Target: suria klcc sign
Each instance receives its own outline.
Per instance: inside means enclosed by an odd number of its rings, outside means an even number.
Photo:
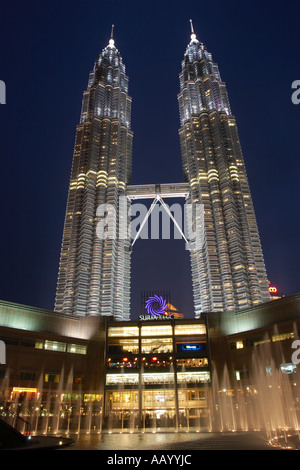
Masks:
[[[161,296],[155,295],[154,296],[150,296],[146,302],[145,303],[145,309],[147,310],[147,314],[138,316],[140,320],[158,320],[171,319],[175,317],[171,314],[167,314],[167,304],[166,300]]]

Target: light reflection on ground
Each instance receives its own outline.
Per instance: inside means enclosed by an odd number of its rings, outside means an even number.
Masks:
[[[278,448],[269,444],[264,434],[257,432],[230,432],[228,433],[154,433],[156,434],[148,433],[143,434],[139,433],[134,434],[126,433],[116,433],[90,434],[92,435],[82,434],[80,436],[72,435],[67,436],[75,440],[75,444],[65,450],[112,450],[116,451],[120,450],[157,450],[161,451],[166,450],[172,450],[176,451],[185,450],[266,450],[272,450]]]

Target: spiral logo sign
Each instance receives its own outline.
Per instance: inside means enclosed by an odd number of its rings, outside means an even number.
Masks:
[[[156,295],[149,297],[145,304],[145,308],[147,309],[148,314],[152,316],[153,317],[159,317],[165,313],[167,308],[167,304],[165,300],[160,296]]]

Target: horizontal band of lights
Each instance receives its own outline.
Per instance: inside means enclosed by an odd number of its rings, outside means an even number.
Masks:
[[[175,335],[194,335],[198,334],[201,335],[205,335],[206,333],[206,328],[205,324],[199,323],[194,324],[193,322],[193,324],[175,325]]]
[[[178,372],[177,375],[177,380],[178,384],[183,383],[206,383],[210,382],[210,372],[206,371],[200,372]]]
[[[13,392],[24,393],[37,393],[38,391],[38,389],[36,388],[17,387],[13,387]]]
[[[210,382],[210,374],[208,371],[192,372],[186,371],[188,372],[177,372],[177,382],[181,384],[182,383],[206,383]],[[141,374],[141,380],[143,384],[170,384],[174,383],[175,376],[174,373],[162,373],[145,373]],[[107,374],[106,379],[106,385],[117,385],[121,384],[126,385],[139,385],[139,373],[133,374]]]

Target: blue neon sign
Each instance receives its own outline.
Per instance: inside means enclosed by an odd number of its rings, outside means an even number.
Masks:
[[[199,351],[203,349],[203,345],[200,343],[187,343],[189,344],[184,344],[178,345],[182,351],[187,352],[192,352]]]

